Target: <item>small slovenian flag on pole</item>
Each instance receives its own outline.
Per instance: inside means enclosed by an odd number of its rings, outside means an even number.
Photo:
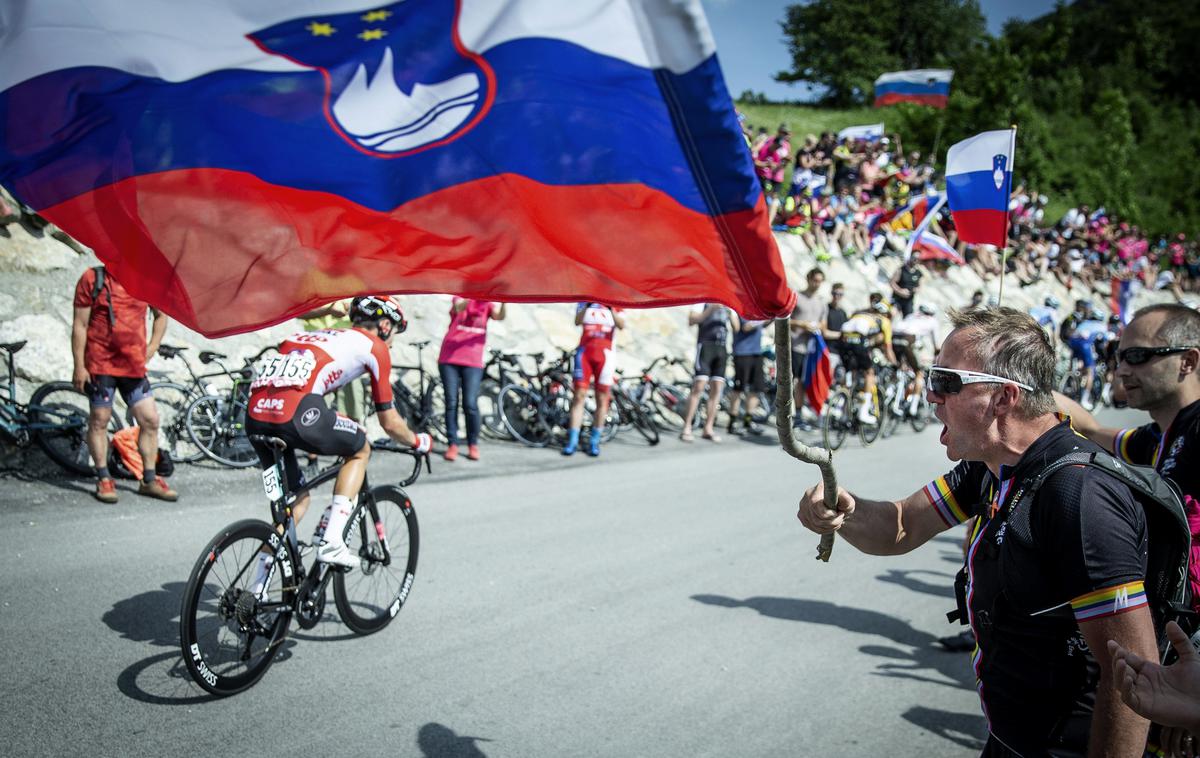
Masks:
[[[954,72],[946,69],[921,69],[884,73],[876,79],[874,107],[879,107],[907,102],[942,108],[946,107],[951,82]]]
[[[959,238],[970,244],[990,244],[1000,248],[1005,246],[1008,230],[1008,207],[1011,187],[1016,128],[985,132],[953,145],[948,151],[946,169],[946,185],[949,204]]]

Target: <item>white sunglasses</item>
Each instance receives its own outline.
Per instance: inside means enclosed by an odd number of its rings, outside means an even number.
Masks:
[[[1030,386],[1014,380],[985,373],[942,367],[932,367],[929,371],[929,389],[938,395],[951,395],[960,393],[965,385],[977,383],[992,383],[1011,384],[1031,392],[1035,390]]]

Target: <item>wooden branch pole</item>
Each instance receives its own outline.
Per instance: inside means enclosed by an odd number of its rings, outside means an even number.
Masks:
[[[801,461],[817,465],[820,469],[824,487],[824,501],[829,510],[836,510],[837,496],[837,479],[832,463],[832,451],[819,447],[810,447],[799,442],[796,438],[793,425],[794,419],[793,379],[791,337],[788,318],[775,320],[775,343],[777,370],[776,409],[777,431],[782,448],[789,454]],[[827,562],[831,555],[834,539],[834,533],[822,535],[816,558]]]

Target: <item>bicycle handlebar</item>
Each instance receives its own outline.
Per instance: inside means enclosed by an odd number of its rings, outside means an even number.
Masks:
[[[432,473],[431,459],[428,453],[419,452],[413,448],[401,445],[390,438],[384,437],[372,442],[372,449],[408,455],[413,457],[414,461],[412,470],[407,478],[398,483],[401,488],[406,487],[416,482],[421,472],[421,463],[424,462],[428,473]]]

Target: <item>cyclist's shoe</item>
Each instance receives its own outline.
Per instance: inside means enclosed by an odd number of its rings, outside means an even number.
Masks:
[[[877,424],[878,420],[872,411],[871,406],[864,404],[859,407],[857,415],[857,420],[862,424],[871,426]]]
[[[909,416],[914,417],[918,415],[920,399],[920,395],[914,393],[909,400],[907,411]]]
[[[947,651],[952,652],[970,652],[974,650],[976,646],[976,642],[974,634],[969,628],[959,634],[940,638],[936,641]]]
[[[459,449],[457,444],[450,444],[447,448],[444,454],[444,459],[447,461],[455,461],[458,456]]]
[[[600,455],[600,441],[597,439],[591,439],[586,450],[588,456],[597,457]]]
[[[346,568],[358,568],[361,564],[359,556],[352,552],[344,542],[335,542],[325,541],[316,550],[316,561]]]
[[[178,493],[171,488],[163,477],[157,475],[151,483],[143,482],[139,484],[138,494],[166,501],[176,501],[178,498]]]
[[[578,448],[578,441],[573,441],[564,446],[561,452],[563,456],[569,456],[573,455],[577,452]]]
[[[115,485],[115,480],[110,477],[97,479],[97,484],[94,493],[94,497],[101,502],[109,504],[113,504],[118,502],[118,496]]]
[[[472,445],[468,445],[468,450],[467,457],[469,460],[476,461],[480,460],[480,454],[478,445],[470,444]]]
[[[1081,399],[1081,404],[1084,409],[1090,412],[1095,409],[1095,404],[1091,397],[1090,398],[1090,392]]]
[[[756,422],[751,421],[746,427],[746,431],[750,434],[754,436],[760,436],[765,432],[762,426]]]

